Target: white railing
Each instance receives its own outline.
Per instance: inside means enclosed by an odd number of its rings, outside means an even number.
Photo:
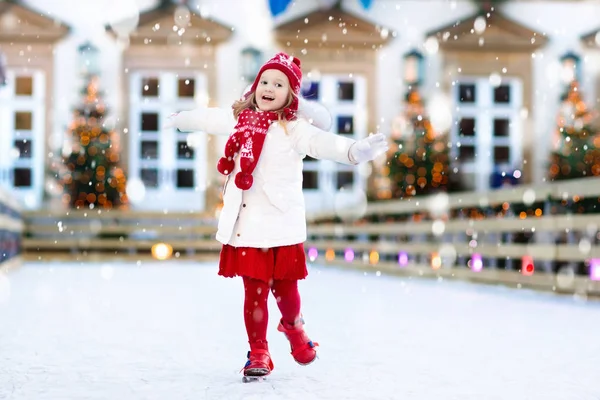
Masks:
[[[18,257],[21,253],[21,241],[23,230],[23,224],[20,205],[6,192],[0,189],[0,269],[7,268],[15,264]]]
[[[600,178],[587,178],[537,186],[518,186],[482,193],[468,192],[370,203],[360,211],[360,205],[332,212],[309,215],[309,257],[326,263],[386,271],[398,274],[458,278],[485,282],[536,287],[550,290],[600,295],[600,202]],[[585,200],[597,205],[598,209],[586,214],[577,214],[571,211]]]

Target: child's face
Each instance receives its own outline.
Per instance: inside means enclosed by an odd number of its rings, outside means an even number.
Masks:
[[[286,75],[281,71],[274,69],[270,69],[264,71],[260,77],[260,79],[256,89],[256,100],[258,107],[261,111],[276,111],[281,109],[286,105],[290,90],[289,81]]]

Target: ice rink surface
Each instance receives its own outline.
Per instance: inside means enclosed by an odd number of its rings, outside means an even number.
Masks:
[[[88,264],[70,263],[31,263],[0,277],[0,399],[29,400],[248,399],[297,399],[516,400],[600,400],[600,303],[521,290],[446,281],[410,279],[311,266],[309,278],[300,284],[307,330],[311,338],[321,344],[318,361],[304,368],[293,362],[286,339],[276,329],[279,313],[272,298],[269,337],[275,369],[267,382],[242,384],[240,370],[244,364],[247,347],[241,307],[243,295],[241,280],[217,277],[215,263],[161,262]]]

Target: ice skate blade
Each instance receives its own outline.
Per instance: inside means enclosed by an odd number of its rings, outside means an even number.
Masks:
[[[242,381],[243,383],[262,382],[267,380],[267,377],[265,376],[243,376]]]

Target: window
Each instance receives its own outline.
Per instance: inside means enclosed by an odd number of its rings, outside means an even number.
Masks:
[[[317,189],[318,187],[318,173],[315,171],[303,171],[303,189]]]
[[[313,77],[314,81],[307,79],[301,86],[301,93],[304,98],[326,102],[331,119],[331,125],[326,128],[338,136],[361,139],[368,135],[367,113],[363,112],[367,102],[367,78],[359,74],[336,73],[336,74],[320,73],[318,77]],[[335,199],[331,194],[342,188],[355,192],[366,189],[367,179],[348,166],[327,160],[318,160],[306,155],[303,161],[303,187],[306,206],[308,212],[326,209],[334,207]]]
[[[46,90],[48,77],[45,71],[39,69],[34,65],[29,65],[7,71],[7,85],[0,88],[0,186],[5,186],[26,209],[36,209],[43,205],[44,193],[44,146],[46,131]]]
[[[190,147],[188,146],[187,142],[183,141],[179,141],[177,147],[177,155],[178,159],[193,159],[194,157],[194,150]]]
[[[32,172],[30,168],[14,168],[14,181],[13,183],[14,187],[32,187]]]
[[[17,111],[15,114],[15,130],[32,130],[32,112],[28,111]]]
[[[180,78],[178,81],[178,97],[183,98],[193,98],[195,94],[195,81],[194,79],[184,78]]]
[[[510,86],[508,85],[501,85],[494,89],[494,103],[502,103],[506,104],[510,103]]]
[[[188,169],[178,169],[177,172],[177,183],[176,183],[178,188],[192,188],[195,186],[194,181],[194,170]]]
[[[466,136],[471,137],[475,136],[475,119],[473,118],[461,118],[459,125],[459,135],[464,137]]]
[[[140,173],[141,179],[146,187],[151,188],[157,188],[158,186],[158,169],[154,168],[141,168]]]
[[[337,174],[337,188],[338,190],[344,188],[348,189],[349,188],[353,186],[354,182],[354,173],[351,171],[338,171]]]
[[[159,95],[159,79],[157,78],[146,78],[142,80],[142,97],[158,97]]]
[[[23,159],[24,158],[30,158],[32,157],[31,152],[32,147],[31,145],[31,141],[26,139],[24,140],[18,140],[14,141],[14,147],[19,150],[19,158]]]
[[[33,76],[17,76],[15,83],[15,95],[20,96],[33,96]]]
[[[490,175],[499,168],[506,173],[519,166],[522,159],[522,126],[520,114],[523,98],[522,83],[519,79],[508,76],[503,77],[502,85],[494,85],[486,75],[478,77],[465,77],[463,81],[458,81],[453,88],[453,96],[455,100],[456,122],[451,131],[453,145],[450,156],[458,162],[465,188],[469,190],[486,190],[490,188]]]
[[[141,116],[141,130],[144,131],[158,131],[159,123],[158,113],[142,113]]]
[[[510,123],[509,119],[505,118],[501,118],[499,119],[494,119],[493,126],[494,131],[493,132],[494,137],[508,137],[510,132],[509,130],[510,124]]]
[[[494,149],[494,162],[497,164],[506,164],[510,162],[510,148],[507,146],[496,146]]]
[[[338,85],[338,99],[341,100],[354,100],[354,82],[339,82]]]
[[[142,141],[141,144],[141,152],[140,156],[142,159],[149,160],[158,159],[158,151],[159,146],[157,141]]]
[[[461,163],[473,161],[475,158],[476,153],[475,152],[475,147],[472,145],[462,145],[458,148],[459,150],[458,161],[463,162]]]
[[[206,160],[206,132],[198,132],[191,137],[175,128],[163,129],[165,119],[171,113],[204,105],[208,100],[208,78],[203,72],[167,70],[161,71],[148,65],[149,70],[137,70],[133,68],[129,75],[129,90],[135,94],[129,98],[130,132],[128,136],[128,175],[131,180],[140,179],[146,187],[146,201],[134,205],[136,209],[157,210],[166,208],[172,210],[202,210],[205,206],[206,198],[203,194],[206,177],[206,170],[211,167],[201,160]],[[194,138],[197,146],[189,140]]]
[[[311,81],[307,83],[302,85],[301,90],[302,97],[303,97],[310,100],[318,100],[319,98],[319,83],[317,82]]]
[[[337,120],[338,128],[338,133],[341,134],[348,134],[352,135],[354,132],[354,124],[353,117],[351,116],[338,116]]]
[[[476,88],[475,84],[464,84],[464,83],[459,85],[459,89],[458,93],[459,95],[458,102],[461,103],[475,103],[476,101],[475,88]]]

